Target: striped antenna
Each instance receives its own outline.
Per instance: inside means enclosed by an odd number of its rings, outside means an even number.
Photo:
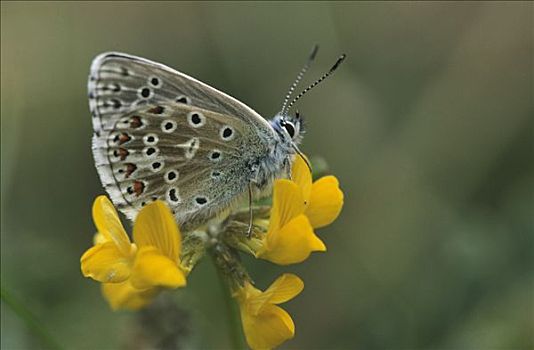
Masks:
[[[315,58],[316,55],[318,51],[319,47],[317,44],[315,44],[306,63],[299,73],[298,74],[295,80],[291,86],[290,87],[287,93],[281,110],[281,114],[284,115],[287,110],[286,107],[290,99],[292,94],[299,83]]]
[[[290,109],[294,104],[296,102],[304,95],[309,91],[316,86],[333,73],[344,60],[347,56],[343,53],[338,59],[334,65],[330,68],[330,70],[317,80],[306,88],[292,100],[289,104],[286,109],[286,111]]]

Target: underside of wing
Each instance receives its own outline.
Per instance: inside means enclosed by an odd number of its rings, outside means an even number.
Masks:
[[[97,168],[103,184],[116,206],[132,219],[144,205],[158,199],[166,201],[172,210],[179,224],[184,228],[190,228],[204,221],[230,205],[244,193],[250,180],[253,176],[255,161],[267,152],[267,146],[257,142],[258,138],[247,130],[241,120],[187,105],[174,103],[175,104],[146,105],[126,114],[107,130],[103,130],[95,134],[93,141],[93,151]],[[256,146],[249,148],[251,144]]]
[[[110,52],[99,55],[92,63],[88,86],[89,90],[90,107],[94,117],[95,129],[107,129],[113,122],[113,115],[119,114],[145,104],[153,104],[173,102],[183,103],[219,113],[234,116],[247,122],[257,127],[269,128],[269,124],[256,112],[238,100],[214,88],[191,77],[166,66],[146,59],[121,53]]]
[[[132,220],[141,207],[156,199],[165,200],[170,206],[179,224],[193,226],[204,221],[229,205],[245,191],[259,160],[268,153],[275,134],[269,123],[245,104],[195,79],[161,64],[138,57],[113,52],[100,55],[93,61],[88,84],[90,109],[93,117],[94,134],[93,139],[93,154],[102,183],[116,206]]]

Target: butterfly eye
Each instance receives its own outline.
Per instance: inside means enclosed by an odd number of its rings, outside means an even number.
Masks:
[[[293,124],[289,122],[284,122],[282,125],[286,130],[290,137],[293,138],[295,134],[295,129]]]

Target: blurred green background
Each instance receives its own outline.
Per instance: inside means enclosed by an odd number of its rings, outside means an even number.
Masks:
[[[1,285],[29,308],[52,336],[68,349],[113,349],[130,347],[135,333],[133,312],[112,312],[100,295],[98,284],[81,276],[78,257],[90,246],[94,228],[90,214],[93,199],[103,192],[94,167],[90,147],[92,129],[86,94],[86,81],[92,57],[106,50],[122,51],[165,63],[233,95],[269,118],[279,110],[284,94],[315,42],[322,45],[317,61],[306,78],[311,81],[330,67],[340,53],[347,52],[348,58],[335,75],[300,101],[297,108],[306,116],[308,128],[302,148],[307,155],[324,157],[345,191],[345,208],[336,223],[318,232],[328,246],[328,253],[316,254],[302,264],[286,267],[244,260],[261,289],[283,272],[294,272],[305,280],[305,292],[284,307],[292,315],[297,327],[296,338],[281,347],[288,349],[530,349],[534,348],[533,243],[534,166],[533,159],[533,3],[375,2],[228,3],[122,2],[23,3],[1,2]],[[228,325],[221,289],[209,259],[205,259],[190,276],[188,288],[171,294],[189,311],[186,348],[229,348]],[[2,303],[2,349],[41,349],[42,343],[6,304]]]

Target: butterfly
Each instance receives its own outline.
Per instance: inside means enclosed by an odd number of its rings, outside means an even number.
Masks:
[[[166,200],[179,226],[186,231],[203,224],[249,194],[249,206],[253,196],[269,188],[274,179],[288,176],[292,159],[299,151],[298,146],[302,137],[302,117],[297,113],[291,115],[287,111],[299,98],[334,71],[345,57],[341,56],[329,72],[325,74],[288,103],[293,91],[313,60],[317,51],[316,45],[307,62],[288,92],[282,110],[269,122],[242,102],[204,83],[164,65],[143,58],[116,52],[109,52],[98,55],[92,62],[88,84],[88,96],[93,125],[92,149],[96,167],[103,186],[118,209],[132,220],[143,206],[155,200]]]

